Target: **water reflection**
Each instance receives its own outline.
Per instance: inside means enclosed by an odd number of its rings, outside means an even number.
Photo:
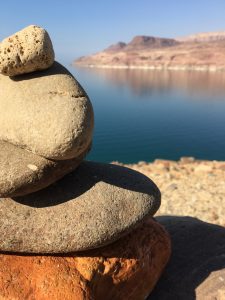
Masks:
[[[159,158],[176,160],[183,156],[193,156],[200,159],[210,159],[225,160],[225,76],[225,72],[217,72],[213,73],[196,71],[167,71],[108,69],[73,69],[73,73],[82,84],[87,91],[93,104],[95,115],[95,133],[93,147],[88,159],[105,162],[116,161],[130,163],[142,160],[149,161]]]
[[[147,95],[151,95],[154,93],[164,93],[173,90],[180,91],[190,96],[197,97],[195,96],[206,97],[216,97],[221,96],[225,98],[225,72],[212,72],[190,71],[179,71],[145,70],[141,69],[137,70],[127,69],[111,69],[92,68],[88,69],[79,69],[79,71],[86,72],[95,76],[102,77],[118,87],[128,87],[135,94],[139,96]]]

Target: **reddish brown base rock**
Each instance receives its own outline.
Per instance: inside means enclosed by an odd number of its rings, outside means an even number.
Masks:
[[[145,299],[154,287],[168,261],[171,251],[170,239],[164,228],[151,218],[149,218],[141,225],[130,234],[116,242],[108,246],[94,250],[73,254],[69,256],[33,256],[5,254],[0,254],[0,300],[54,300],[112,300],[137,300]]]

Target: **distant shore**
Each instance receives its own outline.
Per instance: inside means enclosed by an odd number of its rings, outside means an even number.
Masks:
[[[225,161],[215,161],[197,160],[191,157],[185,157],[177,161],[164,160],[158,159],[151,163],[145,162],[141,162],[134,164],[121,164],[115,161],[114,163],[126,166],[136,170],[144,174],[153,180],[157,184],[161,191],[162,195],[162,203],[157,215],[170,215],[191,216],[207,222],[225,226],[225,200],[225,185],[224,181],[225,175]]]
[[[82,65],[74,63],[72,65],[75,67],[88,68],[113,69],[130,69],[134,70],[136,69],[140,70],[141,69],[146,70],[150,70],[169,71],[195,71],[210,72],[225,71],[225,66],[217,67],[219,66],[194,66],[190,65],[178,66],[180,65],[174,66],[161,66],[147,65],[149,66],[141,65],[96,65],[92,64],[88,65]]]
[[[225,32],[210,32],[212,33],[199,34],[182,39],[174,39],[140,35],[134,37],[129,43],[120,42],[116,43],[101,51],[91,55],[80,57],[73,62],[75,65],[80,66],[93,68],[136,69],[163,70],[179,70],[214,71],[225,70]]]

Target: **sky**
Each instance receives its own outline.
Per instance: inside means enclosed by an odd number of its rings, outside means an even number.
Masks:
[[[199,32],[220,31],[225,30],[225,0],[113,0],[40,0],[36,1],[26,0],[8,0],[1,3],[0,26],[0,40],[31,24],[43,27],[48,31],[52,39],[57,59],[70,62],[75,58],[102,50],[110,45],[120,41],[128,42],[136,35],[150,35],[164,37],[170,37],[183,36]]]

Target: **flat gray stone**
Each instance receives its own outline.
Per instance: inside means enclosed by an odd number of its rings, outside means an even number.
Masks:
[[[0,44],[0,73],[9,76],[16,76],[16,75],[28,73],[49,68],[53,64],[54,60],[54,52],[51,40],[46,30],[38,26],[30,25],[22,30],[7,38],[3,40]]]
[[[70,73],[60,64],[54,63],[52,67],[44,71],[40,71],[11,78],[0,74],[0,139],[11,143],[17,146],[49,159],[58,160],[72,159],[79,156],[88,146],[91,142],[93,127],[93,109],[88,97],[83,89]]]
[[[71,160],[57,161],[49,160],[39,156],[6,142],[0,141],[0,197],[10,197],[26,195],[44,188],[61,178],[75,169],[82,161],[88,149],[77,158]]]
[[[24,252],[29,253],[64,253],[77,251],[100,247],[111,243],[132,230],[134,228],[148,216],[154,214],[160,206],[160,192],[154,183],[148,178],[142,174],[124,167],[107,164],[103,164],[91,162],[82,162],[80,166],[73,172],[64,177],[63,179],[45,189],[30,195],[23,197],[19,197],[12,199],[3,197],[0,201],[0,251]]]

